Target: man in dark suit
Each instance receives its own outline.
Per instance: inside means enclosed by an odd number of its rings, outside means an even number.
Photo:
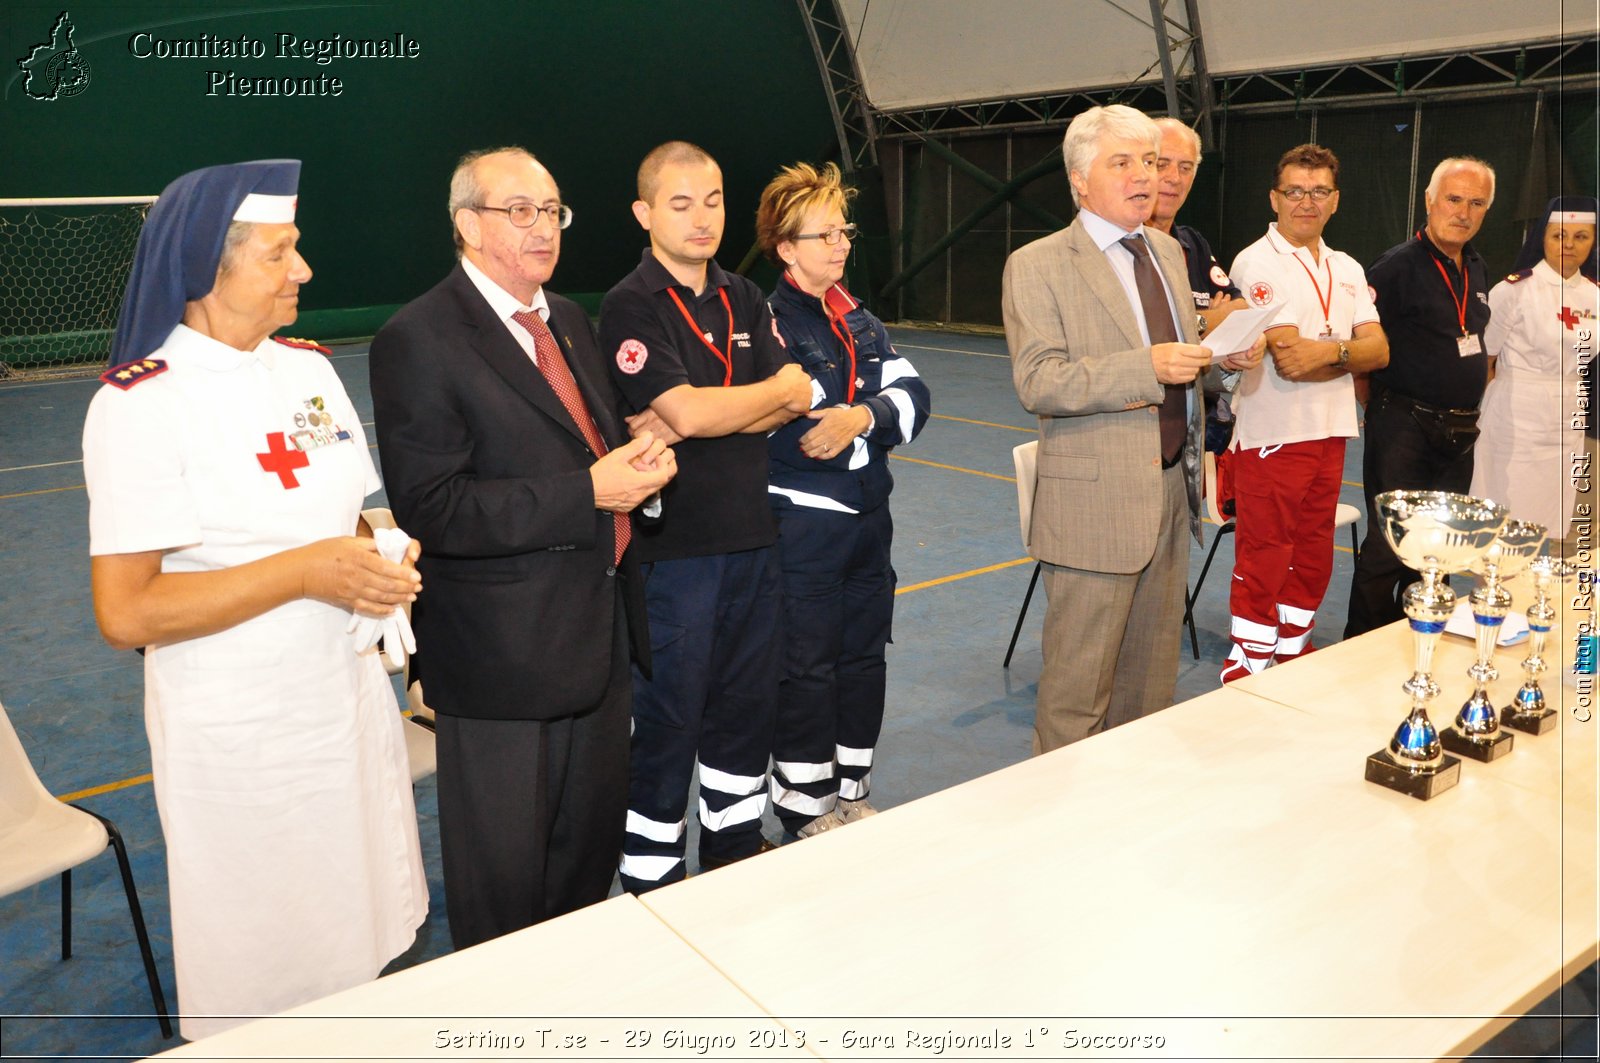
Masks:
[[[549,172],[522,148],[507,148],[465,155],[451,180],[450,206],[461,262],[441,283],[397,312],[371,343],[370,372],[381,461],[395,518],[424,545],[419,566],[427,592],[414,606],[418,671],[437,718],[440,829],[447,908],[454,945],[463,948],[606,898],[621,849],[627,800],[631,655],[649,668],[641,589],[631,550],[630,510],[660,490],[677,472],[673,453],[646,431],[629,443],[588,317],[575,303],[545,290],[571,217]]]

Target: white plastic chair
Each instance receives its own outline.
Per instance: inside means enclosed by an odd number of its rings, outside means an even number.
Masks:
[[[62,960],[71,958],[71,869],[95,857],[109,847],[114,849],[155,1009],[163,1035],[170,1038],[173,1032],[123,840],[111,821],[85,809],[56,800],[42,785],[4,709],[0,704],[0,897],[16,893],[58,874],[61,878],[61,914]]]
[[[1019,510],[1019,527],[1023,549],[1031,555],[1029,544],[1032,510],[1036,487],[1038,439],[1013,447],[1013,455]],[[1009,667],[1021,629],[1041,572],[1041,564],[1036,561],[1026,594],[1017,618],[1002,667]]]
[[[1235,531],[1234,517],[1221,514],[1218,501],[1216,456],[1207,450],[1202,455],[1205,503],[1209,520],[1217,526],[1212,542],[1193,591],[1186,598],[1184,620],[1190,635],[1193,658],[1199,661],[1200,655],[1193,609],[1222,537]],[[1334,523],[1335,529],[1350,525],[1353,554],[1359,554],[1359,541],[1355,526],[1361,516],[1359,508],[1343,503],[1337,503]]]
[[[435,713],[423,703],[420,680],[414,683],[409,679],[409,657],[403,669],[394,667],[385,655],[383,660],[389,675],[404,674],[404,686],[411,715],[402,717],[412,782],[416,782],[435,773],[437,769],[436,738],[433,722]],[[362,515],[370,528],[397,528],[391,509],[380,507],[363,510]],[[409,620],[412,611],[408,604],[403,607]]]

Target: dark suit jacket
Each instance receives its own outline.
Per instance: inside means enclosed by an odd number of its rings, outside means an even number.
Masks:
[[[558,397],[458,265],[439,285],[398,311],[371,344],[370,374],[382,471],[396,523],[422,544],[423,589],[413,609],[419,675],[425,675],[427,701],[439,713],[482,719],[547,719],[584,712],[599,705],[609,683],[628,669],[614,669],[616,580],[622,579],[634,656],[649,667],[641,584],[631,550],[619,572],[613,568],[613,516],[595,509],[589,467],[596,459]],[[551,326],[608,446],[627,440],[612,386],[587,315],[573,302],[547,291]]]

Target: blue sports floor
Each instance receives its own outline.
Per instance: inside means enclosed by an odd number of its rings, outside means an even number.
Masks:
[[[889,808],[1013,763],[1028,756],[1044,600],[1037,594],[1009,671],[1000,665],[1032,569],[1019,540],[1010,448],[1035,436],[1033,421],[1017,404],[1001,337],[902,328],[893,330],[896,343],[931,385],[935,413],[923,437],[894,456],[895,563],[900,585],[890,657],[887,719],[873,775],[873,803]],[[139,657],[109,650],[95,630],[90,592],[80,434],[87,404],[99,385],[92,379],[0,383],[0,698],[46,787],[115,821],[127,842],[170,1004],[173,986],[163,847],[148,774]],[[157,1030],[112,855],[106,854],[74,872],[74,957],[61,963],[56,880],[0,900],[0,1051],[8,1058],[131,1059],[172,1046]],[[1191,659],[1186,634],[1177,697],[1180,701],[1214,689],[1227,642],[1227,598],[1233,538],[1224,539],[1196,610],[1202,659]],[[429,959],[449,949],[439,868],[435,796],[431,778],[417,785],[418,804],[433,910],[415,948],[400,963]],[[1317,620],[1327,642],[1343,630],[1352,559],[1347,532],[1340,533],[1332,586]],[[358,410],[370,419],[366,348],[338,348],[333,360]],[[1508,1058],[1557,1058],[1514,1027],[1479,1054]],[[1361,507],[1359,442],[1348,450],[1343,501]],[[1595,1010],[1592,994],[1568,998],[1567,1009]],[[1205,555],[1191,552],[1191,583]],[[1041,846],[1071,840],[1040,838]]]

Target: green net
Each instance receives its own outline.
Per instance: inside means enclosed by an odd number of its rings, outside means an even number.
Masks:
[[[105,363],[137,241],[149,203],[58,204],[0,207],[0,376],[81,366],[86,370]]]

